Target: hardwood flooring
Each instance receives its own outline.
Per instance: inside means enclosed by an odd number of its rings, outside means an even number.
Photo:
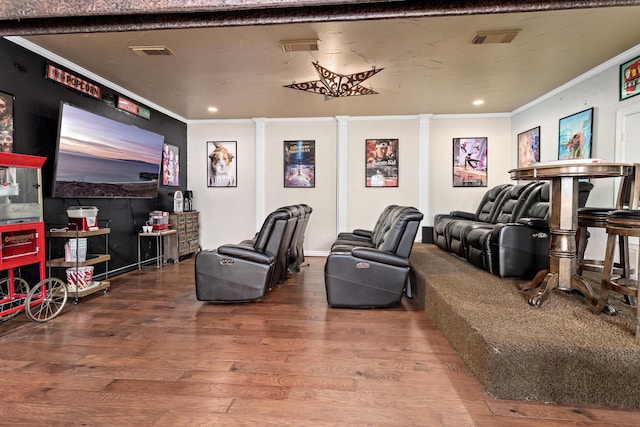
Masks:
[[[67,426],[452,426],[638,426],[640,420],[636,411],[608,408],[565,406],[535,402],[494,400],[486,394],[427,315],[408,299],[394,309],[376,310],[330,309],[326,304],[323,276],[324,258],[306,258],[311,264],[272,291],[260,302],[237,305],[206,305],[194,299],[193,258],[167,266],[160,273],[133,272],[113,278],[109,292],[86,297],[77,304],[68,304],[59,317],[43,324],[31,322],[22,314],[0,325],[0,425]]]

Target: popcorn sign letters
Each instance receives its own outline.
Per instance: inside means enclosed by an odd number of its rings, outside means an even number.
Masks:
[[[46,78],[54,81],[88,95],[98,99],[101,99],[101,88],[77,76],[56,67],[47,63]]]

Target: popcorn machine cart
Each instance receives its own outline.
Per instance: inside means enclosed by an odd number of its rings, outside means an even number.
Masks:
[[[0,272],[4,273],[0,283],[0,322],[13,318],[22,311],[33,321],[44,322],[54,318],[61,312],[68,298],[68,291],[65,283],[57,278],[45,278],[45,250],[44,246],[45,236],[42,205],[42,186],[41,169],[46,159],[42,157],[0,152]],[[27,281],[15,273],[17,269],[34,264],[38,269],[39,280],[32,288]]]

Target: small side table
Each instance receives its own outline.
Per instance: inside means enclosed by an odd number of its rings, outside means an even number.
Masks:
[[[176,229],[168,230],[146,232],[138,232],[138,270],[142,270],[142,264],[151,261],[155,261],[155,268],[161,271],[163,262],[164,254],[164,237],[169,235],[176,234]],[[155,238],[156,242],[156,256],[145,260],[141,260],[141,242],[142,238]]]

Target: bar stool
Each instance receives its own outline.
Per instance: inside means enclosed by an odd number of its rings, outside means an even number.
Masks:
[[[623,295],[627,298],[632,297],[638,298],[638,280],[622,277],[618,278],[614,277],[613,266],[614,262],[616,237],[624,236],[628,238],[629,236],[640,237],[640,210],[627,210],[614,210],[608,214],[606,224],[607,240],[603,273],[600,296],[597,304],[594,310],[594,314],[600,314],[606,305],[611,291],[617,292]],[[640,339],[640,305],[636,304],[637,309],[636,320],[636,327],[635,336]],[[608,314],[615,314],[615,311],[609,306]]]
[[[609,213],[615,210],[626,209],[637,209],[640,189],[640,186],[635,186],[636,182],[640,183],[640,164],[634,164],[633,172],[623,178],[618,192],[615,207],[585,207],[578,209],[577,254],[577,273],[582,275],[582,271],[590,271],[603,272],[604,260],[584,258],[589,235],[588,228],[598,228],[605,229],[607,226],[607,217]],[[619,261],[614,263],[614,273],[623,277],[630,277],[628,238],[626,235],[620,235],[618,239],[618,245]]]

